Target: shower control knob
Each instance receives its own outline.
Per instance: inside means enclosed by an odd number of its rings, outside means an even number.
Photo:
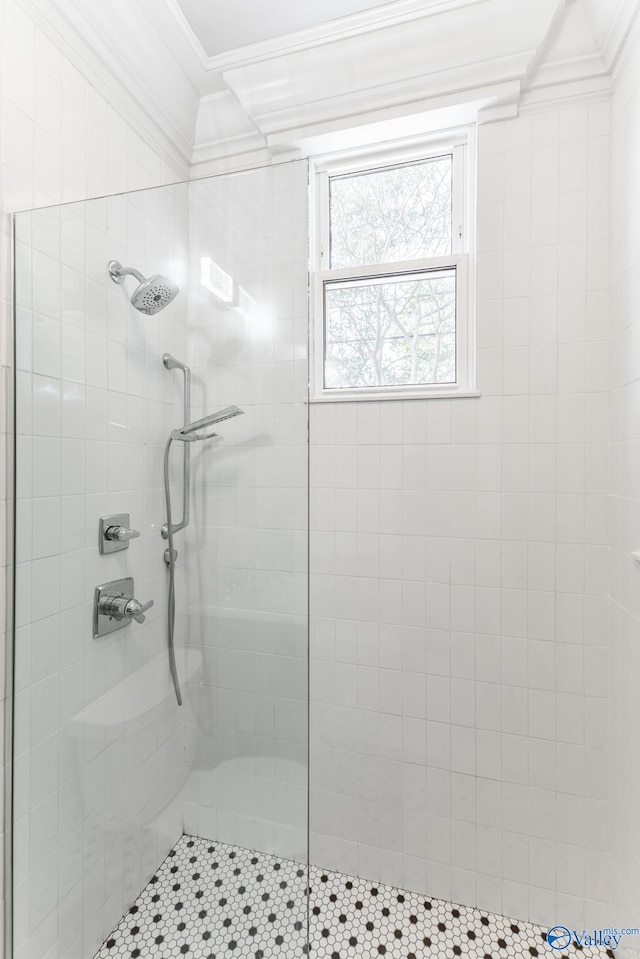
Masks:
[[[145,614],[154,604],[153,599],[143,604],[135,598],[134,589],[134,581],[132,577],[126,577],[121,579],[102,584],[96,587],[94,593],[93,622],[93,634],[95,639],[107,635],[115,631],[126,627],[134,620],[141,624],[145,622]]]
[[[144,613],[154,604],[152,599],[144,605],[134,598],[121,595],[117,596],[111,595],[106,595],[99,600],[99,613],[121,622],[129,621],[133,619],[140,623],[145,622],[145,617]]]
[[[117,525],[107,527],[104,533],[104,535],[107,540],[114,542],[126,542],[140,536],[140,531],[133,529]]]
[[[130,540],[140,537],[140,532],[130,526],[130,514],[122,513],[99,517],[98,544],[100,554],[108,554],[128,549]]]
[[[137,622],[141,624],[145,621],[145,612],[154,605],[154,601],[152,599],[143,605],[137,599],[131,599],[127,604],[125,610],[125,615],[132,618]]]

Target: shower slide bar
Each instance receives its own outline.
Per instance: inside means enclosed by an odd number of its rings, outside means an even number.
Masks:
[[[191,417],[191,369],[168,353],[164,353],[162,357],[163,365],[167,370],[180,369],[184,377],[184,398],[183,403],[184,409],[183,414],[184,426],[189,426]],[[190,516],[190,443],[184,443],[183,454],[183,501],[182,518],[180,522],[172,525],[172,534],[188,527]],[[162,538],[166,540],[169,536],[169,530],[166,522],[161,528]]]
[[[174,638],[175,626],[175,568],[177,553],[174,548],[174,534],[187,526],[189,522],[190,504],[190,447],[192,442],[209,439],[219,435],[214,432],[203,432],[208,428],[223,421],[245,413],[238,406],[231,406],[218,410],[194,422],[190,422],[191,388],[191,372],[189,367],[174,358],[171,354],[165,353],[162,358],[167,371],[176,368],[182,370],[184,377],[184,424],[182,428],[171,430],[165,446],[163,471],[166,515],[166,522],[161,529],[161,536],[168,541],[168,548],[163,555],[169,571],[169,582],[167,611],[168,615],[168,650],[171,676],[178,705],[182,705],[182,697],[176,663]],[[181,441],[183,445],[183,514],[181,523],[173,524],[171,498],[169,461],[171,446],[176,441]]]
[[[172,440],[170,435],[165,447],[164,460],[164,480],[166,515],[167,522],[161,527],[161,536],[168,541],[168,548],[165,552],[165,559],[169,572],[169,585],[167,605],[168,621],[168,648],[170,672],[178,706],[182,706],[183,702],[176,662],[174,637],[175,625],[175,564],[177,556],[173,544],[173,534],[188,526],[190,511],[190,443],[183,443],[183,513],[181,522],[176,524],[172,523],[171,499],[169,473],[169,456]],[[162,355],[163,366],[168,370],[180,369],[184,377],[184,409],[183,414],[184,426],[188,426],[190,421],[191,393],[191,369],[167,352]]]
[[[177,702],[180,707],[183,702],[176,662],[174,637],[176,609],[175,596],[175,569],[177,554],[174,548],[174,534],[189,525],[190,511],[190,451],[191,443],[200,440],[204,440],[217,436],[215,432],[202,432],[207,428],[225,420],[243,414],[243,410],[235,406],[230,406],[210,414],[194,422],[190,422],[191,410],[191,369],[168,353],[162,356],[163,364],[167,370],[180,369],[184,376],[184,423],[182,429],[172,429],[165,446],[163,471],[166,515],[166,522],[161,528],[161,536],[168,541],[168,547],[163,555],[169,572],[169,585],[167,601],[168,627],[168,647],[170,671]],[[171,448],[173,441],[181,441],[183,445],[183,513],[181,523],[173,524],[172,516],[169,461]]]

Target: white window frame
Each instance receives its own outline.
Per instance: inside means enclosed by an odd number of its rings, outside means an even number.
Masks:
[[[470,172],[474,141],[471,131],[466,130],[447,137],[390,148],[386,146],[375,151],[316,159],[312,166],[311,221],[313,227],[311,241],[311,352],[311,401],[316,402],[369,401],[478,395],[475,391],[475,351],[473,313],[473,251],[474,221]],[[325,350],[325,290],[332,281],[392,277],[455,268],[456,284],[456,383],[327,389],[324,385]],[[330,181],[332,177],[370,171],[445,156],[453,156],[452,227],[452,253],[447,256],[329,270],[330,238]]]

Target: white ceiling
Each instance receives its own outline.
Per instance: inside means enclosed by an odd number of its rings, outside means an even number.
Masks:
[[[380,136],[402,135],[393,124],[408,124],[417,130],[433,129],[430,117],[446,126],[469,122],[468,110],[481,122],[490,122],[549,101],[608,95],[621,49],[640,10],[640,0],[304,0],[108,0],[23,0],[38,9],[46,34],[57,30],[67,46],[74,48],[85,70],[91,68],[94,86],[120,99],[122,107],[187,170],[202,176],[226,164],[267,162],[277,154],[299,149],[310,152],[327,138],[366,134],[375,128]]]
[[[214,56],[258,42],[299,31],[367,10],[388,5],[390,0],[284,0],[235,0],[226,3],[219,0],[178,0],[178,4],[191,28],[208,56]]]

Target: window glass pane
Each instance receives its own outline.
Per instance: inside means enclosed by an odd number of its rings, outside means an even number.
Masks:
[[[330,268],[339,268],[449,255],[452,251],[452,156],[448,155],[428,160],[349,176],[330,178]]]
[[[377,387],[422,384],[450,384],[456,381],[456,270],[452,269],[345,281],[326,282],[325,287],[325,359],[324,384],[326,389]]]

